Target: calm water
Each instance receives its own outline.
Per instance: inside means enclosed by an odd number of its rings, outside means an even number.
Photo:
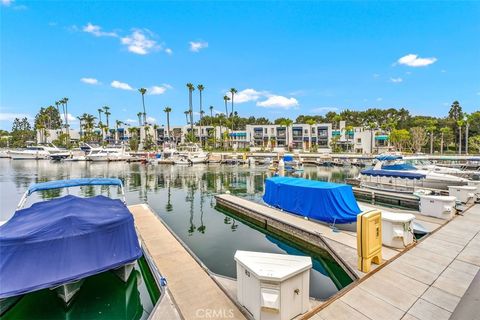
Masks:
[[[36,182],[59,179],[85,177],[120,177],[125,183],[128,205],[147,202],[171,228],[189,247],[210,270],[218,274],[232,277],[236,277],[234,254],[236,250],[246,250],[276,253],[284,253],[313,256],[314,268],[311,274],[311,295],[317,298],[325,299],[350,282],[348,277],[334,261],[323,253],[306,252],[295,246],[237,219],[232,215],[221,212],[215,208],[214,195],[228,190],[234,194],[256,201],[261,201],[264,181],[269,175],[265,167],[250,168],[241,166],[199,165],[188,167],[163,165],[157,166],[148,166],[136,163],[91,163],[87,162],[55,163],[47,161],[14,161],[0,158],[0,191],[1,210],[0,219],[5,220],[12,215],[21,196],[29,185]],[[302,176],[310,179],[343,182],[345,178],[355,176],[359,170],[355,168],[336,168],[312,167],[306,168]],[[82,188],[79,192],[83,195],[114,192],[109,189]],[[53,194],[40,194],[39,197],[49,197]]]

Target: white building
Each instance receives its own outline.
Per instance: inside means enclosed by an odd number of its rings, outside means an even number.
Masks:
[[[308,124],[293,124],[287,128],[287,127],[279,125],[246,125],[246,131],[247,139],[250,143],[250,146],[256,148],[264,149],[287,148],[303,150],[315,149],[319,152],[331,152],[330,145],[332,137],[332,125],[324,123],[325,124],[316,124],[310,127]]]

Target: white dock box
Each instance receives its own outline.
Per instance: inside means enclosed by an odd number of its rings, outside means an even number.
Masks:
[[[407,214],[387,212],[382,211],[381,215],[382,223],[382,240],[383,244],[390,247],[399,248],[403,248],[413,243],[413,229],[412,224],[415,217],[413,214]]]
[[[449,195],[454,196],[456,197],[459,202],[465,203],[469,201],[470,199],[474,199],[475,200],[477,190],[477,186],[471,186],[465,185],[467,186],[448,186],[449,191]]]
[[[244,251],[238,250],[234,257],[237,263],[237,298],[240,304],[244,306],[253,316],[257,320],[288,320],[308,311],[310,306],[309,299],[309,288],[310,270],[312,266],[312,262],[310,257]]]
[[[421,215],[430,216],[442,219],[448,220],[452,219],[456,212],[455,206],[456,204],[456,196],[447,196],[425,195],[421,195],[420,198],[419,212]]]
[[[471,186],[475,186],[477,188],[476,193],[479,194],[480,194],[480,180],[470,180],[469,182],[468,180],[468,185]]]

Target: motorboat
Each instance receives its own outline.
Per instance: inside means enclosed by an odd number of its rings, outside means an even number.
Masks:
[[[177,155],[174,159],[174,164],[179,165],[190,165],[191,163],[186,155]]]
[[[50,146],[42,145],[38,145],[34,146],[29,146],[24,149],[10,150],[9,154],[12,160],[45,160],[49,159],[56,154],[64,153],[67,151],[64,149],[60,149],[54,145]]]
[[[24,294],[48,288],[54,291],[68,306],[81,288],[84,279],[111,269],[125,283],[132,272],[134,262],[143,255],[135,229],[133,217],[126,205],[123,184],[119,179],[103,178],[81,178],[83,179],[62,180],[39,183],[31,185],[22,197],[12,218],[0,227],[0,246],[2,250],[2,259],[0,259],[0,304],[2,310]],[[122,199],[113,199],[101,195],[88,198],[84,198],[68,194],[62,197],[35,203],[28,208],[24,208],[28,197],[37,192],[83,186],[109,186],[118,187]]]
[[[155,161],[159,164],[174,164],[175,162],[175,160],[178,155],[178,151],[174,148],[170,147],[166,147],[160,154],[160,157]]]
[[[401,175],[410,173],[415,174],[422,175],[422,187],[426,188],[446,190],[448,186],[465,185],[468,183],[468,179],[449,174],[441,173],[428,169],[419,169],[412,165],[404,161],[402,156],[398,155],[381,155],[376,158],[377,161],[373,169],[377,171],[381,170],[384,174],[387,170],[392,175],[396,174]],[[379,183],[387,185],[392,183],[391,177],[387,175],[380,175],[378,181]]]
[[[111,147],[103,148],[99,150],[93,150],[86,156],[87,160],[100,162],[101,161],[125,161],[131,159],[131,155],[127,152],[126,151],[124,146],[120,147],[122,148],[117,148]]]
[[[345,184],[341,184],[297,178],[287,177],[273,177],[265,180],[265,192],[262,200],[268,205],[282,210],[327,224],[334,226],[341,229],[355,231],[357,216],[361,211],[357,203],[351,186]]]
[[[193,143],[187,143],[189,144],[179,145],[177,148],[179,155],[186,156],[188,160],[191,164],[206,163],[208,159],[208,153],[204,152],[197,144]]]

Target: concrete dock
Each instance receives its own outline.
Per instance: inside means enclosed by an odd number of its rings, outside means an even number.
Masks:
[[[480,205],[477,204],[465,212],[463,216],[458,216],[433,234],[427,237],[410,250],[401,255],[393,261],[380,268],[370,276],[357,282],[322,305],[303,316],[304,319],[310,318],[319,320],[338,319],[405,319],[438,320],[453,318],[458,319],[480,319],[480,308],[474,293],[480,291],[478,281],[473,282],[480,269]]]
[[[224,207],[242,215],[261,221],[267,229],[270,227],[278,231],[289,234],[290,236],[320,247],[330,253],[335,260],[354,278],[363,278],[366,274],[358,270],[357,244],[356,233],[342,230],[334,231],[329,226],[305,219],[299,216],[287,213],[274,208],[270,207],[228,194],[216,195],[217,205]],[[424,223],[428,226],[430,232],[440,227],[445,221],[433,218],[419,216],[420,219],[425,219]],[[389,248],[384,246],[382,250],[382,257],[386,262],[399,254],[402,250]],[[372,271],[378,265],[372,264]]]
[[[146,204],[128,206],[134,217],[138,234],[141,239],[143,248],[153,259],[155,266],[168,282],[167,289],[170,299],[162,299],[159,306],[155,307],[151,319],[204,319],[212,318],[221,319],[225,318],[238,319],[246,319],[236,305],[217,284],[207,272],[192,256]],[[179,317],[175,316],[175,311],[170,308],[172,304],[179,313]],[[166,308],[161,308],[163,303]]]

